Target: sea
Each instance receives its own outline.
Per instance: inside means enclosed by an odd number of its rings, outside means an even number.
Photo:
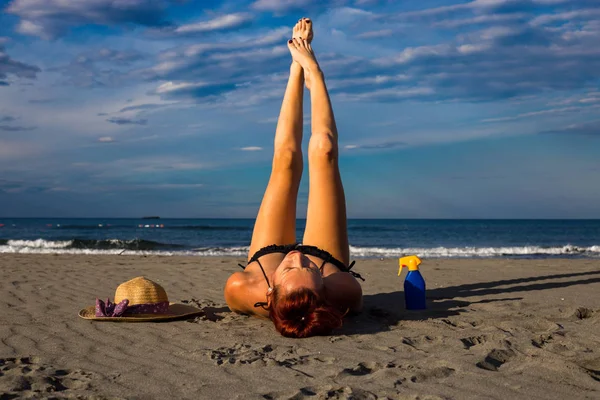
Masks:
[[[351,258],[387,258],[414,254],[426,258],[600,258],[600,220],[538,220],[378,219],[350,219],[347,223]],[[32,218],[24,219],[0,218],[0,253],[45,254],[94,254],[214,256],[247,256],[255,219],[106,219]],[[305,220],[297,219],[297,242],[302,242]]]

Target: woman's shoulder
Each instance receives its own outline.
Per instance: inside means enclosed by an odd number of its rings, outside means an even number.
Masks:
[[[359,312],[362,308],[362,288],[359,282],[350,274],[346,272],[339,271],[338,273],[333,273],[325,277],[324,276],[325,291],[327,300],[331,303],[343,309],[349,309],[353,312]]]
[[[245,271],[240,271],[232,274],[228,279],[225,285],[224,292],[225,301],[231,310],[237,313],[249,315],[256,315],[263,316],[262,310],[254,307],[255,303],[263,299],[260,292],[257,278],[252,274]]]

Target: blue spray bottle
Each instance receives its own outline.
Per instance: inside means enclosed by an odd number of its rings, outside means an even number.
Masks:
[[[413,310],[426,309],[426,289],[425,282],[418,268],[422,261],[417,256],[413,255],[400,258],[399,263],[400,267],[398,273],[400,277],[403,267],[408,267],[408,272],[404,283],[405,303],[406,309]]]

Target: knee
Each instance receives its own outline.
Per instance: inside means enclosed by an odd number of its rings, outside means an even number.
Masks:
[[[315,161],[319,160],[328,161],[336,160],[338,155],[338,149],[337,144],[333,135],[329,134],[316,135],[313,133],[309,142],[308,153],[310,159]]]
[[[274,152],[273,163],[273,169],[282,170],[297,170],[298,168],[302,169],[302,156],[301,151],[296,149],[286,148],[276,148]]]

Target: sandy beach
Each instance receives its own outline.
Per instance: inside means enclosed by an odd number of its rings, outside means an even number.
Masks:
[[[587,259],[510,260],[506,259],[424,260],[422,271],[428,286],[428,311],[405,312],[401,278],[397,276],[397,259],[358,260],[355,269],[363,275],[364,311],[346,320],[343,328],[331,336],[288,340],[277,333],[270,322],[230,313],[221,294],[224,282],[244,258],[134,256],[0,255],[0,399],[24,398],[145,399],[467,399],[600,399],[600,261]],[[193,320],[162,323],[114,323],[83,320],[76,315],[81,308],[94,304],[95,298],[112,298],[118,284],[142,274],[164,286],[171,301],[199,305],[206,314]]]

